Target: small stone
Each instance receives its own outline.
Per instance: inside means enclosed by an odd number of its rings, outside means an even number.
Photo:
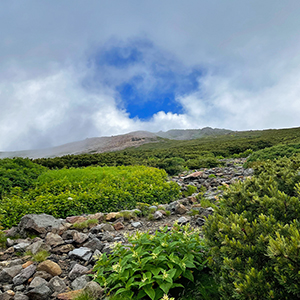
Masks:
[[[156,211],[153,215],[153,216],[155,220],[159,220],[163,218],[164,216],[161,211]]]
[[[138,228],[143,226],[142,222],[132,222],[131,225],[133,228]]]
[[[19,274],[23,269],[21,265],[17,265],[7,268],[3,268],[1,272],[0,273],[0,283],[11,283],[13,282],[13,278]]]
[[[83,289],[90,280],[91,280],[89,276],[85,275],[81,275],[83,276],[78,277],[73,281],[71,282],[71,286],[73,290],[76,290]]]
[[[185,214],[188,210],[184,205],[180,204],[179,204],[176,206],[175,213],[181,214]]]
[[[33,261],[28,261],[22,265],[23,270],[24,269],[33,264]]]
[[[91,281],[87,283],[83,290],[84,293],[88,294],[91,298],[96,299],[98,299],[102,297],[104,291],[99,284],[94,281]]]
[[[92,228],[90,231],[92,234],[96,234],[107,231],[115,231],[114,227],[110,224],[106,223],[102,224],[100,224]]]
[[[29,300],[29,299],[26,295],[22,294],[18,294],[18,293],[14,296],[14,300]]]
[[[31,251],[34,255],[38,252],[42,250],[50,251],[51,247],[48,245],[46,245],[42,240],[40,241],[35,242],[26,248],[27,251]]]
[[[84,274],[88,271],[88,268],[79,264],[75,264],[71,271],[68,275],[68,276],[70,280],[73,280],[78,277]]]
[[[196,223],[196,225],[201,226],[203,226],[205,223],[205,219],[201,218],[197,218]]]
[[[40,271],[45,271],[53,276],[59,276],[62,272],[62,271],[59,265],[53,261],[47,260],[38,265],[37,270]]]
[[[66,245],[59,246],[52,249],[51,252],[54,253],[67,253],[75,249],[75,247],[74,246],[70,244],[66,244]]]
[[[48,233],[47,234],[45,240],[46,244],[47,244],[52,247],[54,247],[64,244],[64,239],[63,241],[62,237],[57,234],[50,232]]]
[[[102,242],[97,238],[94,238],[90,240],[83,245],[83,246],[88,248],[92,250],[92,251],[99,250],[101,251],[104,246],[104,243]]]
[[[108,221],[114,221],[122,216],[121,215],[119,212],[110,212],[112,213],[108,213],[105,217],[105,220]]]
[[[51,293],[52,295],[52,291],[46,284],[42,284],[27,292],[27,296],[28,296],[30,300],[46,300],[50,299]]]
[[[73,236],[73,239],[76,243],[81,244],[87,240],[88,239],[88,235],[84,233],[79,233],[81,232],[76,231]]]
[[[33,265],[29,265],[29,266],[22,270],[18,275],[13,278],[13,281],[14,285],[19,285],[24,283],[33,275],[36,270],[36,267]]]
[[[77,296],[83,291],[81,290],[74,290],[76,291],[65,292],[67,293],[62,293],[58,295],[57,294],[57,299],[64,300],[71,300],[75,298]]]
[[[80,223],[86,221],[87,219],[86,217],[80,216],[70,216],[72,217],[68,217],[67,216],[66,221],[72,224],[76,223]]]
[[[71,250],[68,255],[72,258],[83,259],[81,260],[87,261],[91,258],[92,254],[92,250],[86,247],[81,247],[76,249],[75,248],[72,252]]]
[[[189,220],[185,217],[180,217],[177,221],[177,222],[179,225],[183,225],[189,222]]]
[[[115,230],[118,230],[116,231],[124,229],[125,226],[124,225],[122,222],[117,222],[117,223],[113,225]]]
[[[48,282],[44,279],[40,277],[35,277],[31,282],[29,286],[29,288],[34,288],[42,284],[44,284],[48,285]]]
[[[29,299],[26,295],[22,294],[18,294],[18,293],[14,296],[14,300],[29,300]]]
[[[38,271],[34,274],[33,278],[38,277],[40,277],[46,280],[47,281],[49,281],[53,276],[45,271]]]
[[[15,286],[14,289],[16,292],[20,292],[25,290],[25,285],[21,284],[22,285]]]
[[[55,277],[51,279],[49,283],[49,287],[55,292],[57,293],[61,293],[65,291],[67,288],[66,283],[65,285],[64,279],[63,281],[60,277],[56,276]]]

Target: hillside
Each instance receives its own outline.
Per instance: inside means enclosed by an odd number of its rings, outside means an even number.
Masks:
[[[207,127],[202,129],[180,130],[172,130],[165,132],[152,133],[147,131],[137,131],[126,134],[107,137],[100,137],[88,138],[84,140],[65,144],[60,146],[43,149],[18,151],[0,152],[0,158],[26,157],[35,159],[36,158],[45,158],[58,157],[66,155],[101,153],[122,150],[131,147],[137,147],[147,143],[159,142],[161,138],[175,140],[188,140],[211,136],[217,136],[226,134],[233,131],[222,129],[214,129]]]

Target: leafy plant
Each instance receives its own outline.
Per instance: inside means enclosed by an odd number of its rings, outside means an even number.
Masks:
[[[194,282],[193,270],[200,270],[205,266],[204,255],[205,248],[197,230],[192,229],[189,225],[181,226],[175,224],[171,231],[168,231],[168,227],[162,228],[160,232],[158,231],[153,235],[138,232],[134,235],[128,237],[129,246],[124,246],[119,243],[116,244],[112,254],[108,256],[104,253],[98,259],[94,268],[96,272],[95,279],[101,286],[106,288],[107,294],[121,295],[124,299],[141,299],[145,297],[155,300],[162,298],[164,294],[168,294],[170,290],[176,287],[184,288],[180,282],[181,277]]]

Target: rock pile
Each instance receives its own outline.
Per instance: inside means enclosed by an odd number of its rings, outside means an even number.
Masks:
[[[17,227],[12,228],[6,232],[7,238],[6,247],[0,254],[0,300],[39,300],[58,299],[65,300],[72,299],[81,292],[85,291],[100,298],[103,292],[100,286],[92,280],[93,267],[97,254],[110,252],[114,242],[121,242],[126,243],[125,233],[132,233],[136,231],[149,231],[153,233],[162,226],[172,226],[176,220],[181,225],[189,222],[194,226],[202,226],[207,216],[213,213],[213,208],[202,208],[195,194],[168,204],[148,207],[151,217],[136,216],[142,212],[138,210],[115,212],[106,214],[98,213],[92,215],[74,216],[63,219],[58,219],[46,214],[37,215],[33,214],[24,216]],[[182,191],[187,190],[187,185],[194,185],[199,189],[204,185],[208,191],[203,195],[213,200],[222,192],[217,186],[228,185],[237,179],[241,180],[252,174],[253,170],[245,170],[240,166],[233,165],[234,162],[227,162],[227,167],[203,170],[173,179],[181,186]],[[191,212],[198,212],[195,216]],[[45,258],[41,257],[44,252]]]

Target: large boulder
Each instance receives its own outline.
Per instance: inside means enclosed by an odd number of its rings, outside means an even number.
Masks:
[[[50,215],[44,214],[36,215],[38,214],[29,214],[24,216],[23,216],[18,226],[18,230],[21,236],[27,236],[28,233],[32,234],[36,234],[40,235],[44,237],[48,232],[51,232],[58,233],[62,226],[63,220],[61,220],[57,219]]]

